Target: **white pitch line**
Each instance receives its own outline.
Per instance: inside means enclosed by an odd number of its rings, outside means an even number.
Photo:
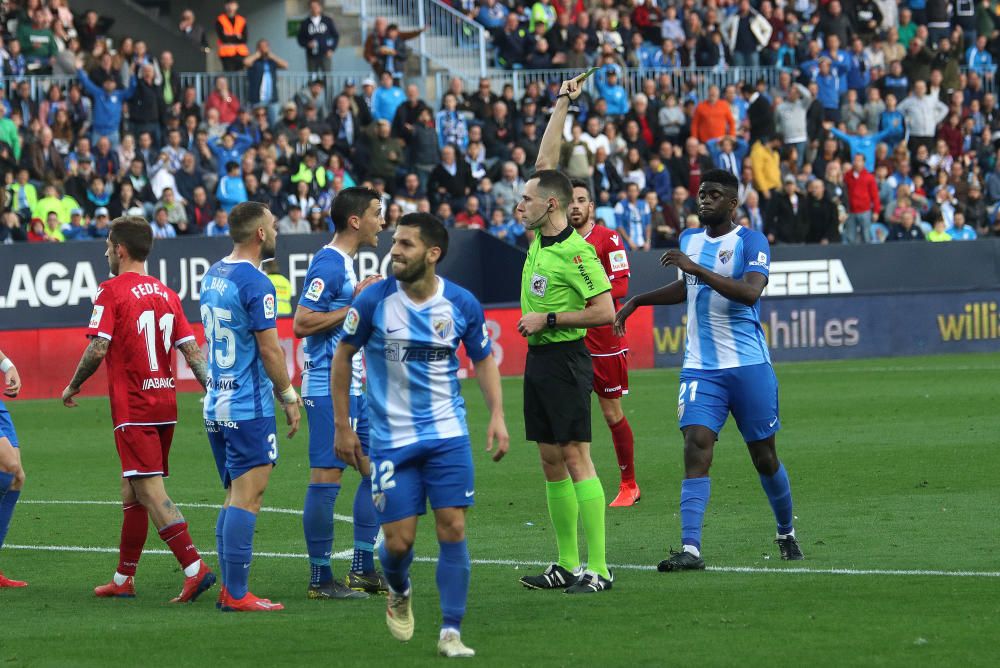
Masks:
[[[793,574],[816,575],[877,576],[950,577],[1000,578],[1000,572],[885,569],[849,569],[845,568],[813,569],[797,567],[783,568],[766,567],[710,566],[706,570],[711,572],[745,574]],[[21,550],[111,554],[118,554],[118,548],[56,545],[29,545],[7,544],[4,548]],[[548,566],[550,562],[544,561],[525,561],[502,559],[471,559],[473,565],[528,566]],[[300,559],[308,558],[307,554],[272,552],[255,552],[253,556],[265,558]],[[614,570],[639,571],[656,571],[656,566],[639,564],[608,564]],[[351,549],[333,554],[334,559],[347,559],[354,553]],[[144,550],[144,554],[170,555],[170,550]],[[416,557],[415,562],[436,563],[438,559],[431,557]],[[203,555],[216,555],[215,551],[203,551]]]
[[[112,506],[121,506],[121,501],[87,500],[40,500],[28,499],[19,501],[19,504],[58,505],[89,505]],[[261,507],[261,512],[268,512],[301,516],[304,511],[297,509],[270,507]],[[197,508],[219,510],[223,506],[216,504],[192,503],[175,503],[179,507]],[[353,517],[335,514],[333,519],[353,524]]]

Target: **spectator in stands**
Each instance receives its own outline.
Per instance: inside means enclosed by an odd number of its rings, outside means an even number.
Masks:
[[[51,29],[52,18],[50,12],[45,7],[38,7],[31,14],[31,22],[20,20],[16,36],[27,65],[28,72],[35,74],[47,74],[51,72],[52,63],[59,50],[59,46]]]
[[[228,215],[225,210],[220,208],[215,213],[213,220],[209,223],[205,229],[205,235],[211,237],[221,236],[222,237],[228,236],[229,232],[229,226]]]
[[[432,204],[437,205],[443,202],[449,203],[452,210],[461,210],[464,206],[465,198],[473,191],[474,183],[469,166],[464,160],[458,161],[455,146],[445,146],[441,152],[441,161],[435,167],[428,178],[427,192]]]
[[[384,71],[381,75],[380,86],[373,94],[372,103],[372,114],[375,120],[385,120],[391,122],[395,115],[397,108],[404,102],[406,97],[404,92],[395,82],[392,74]]]
[[[651,247],[651,212],[648,203],[639,197],[641,189],[635,182],[629,182],[626,187],[626,197],[615,206],[616,231],[620,234],[627,247],[632,251],[647,250]]]
[[[749,156],[753,169],[753,180],[754,188],[763,199],[765,209],[767,208],[772,194],[781,187],[780,157],[777,151],[783,141],[778,137],[770,137],[756,142],[751,148]]]
[[[208,50],[208,44],[204,29],[196,23],[194,12],[188,9],[182,11],[178,27],[179,32],[196,45],[203,50]]]
[[[842,235],[844,243],[855,244],[872,243],[871,225],[873,217],[879,216],[881,212],[881,204],[874,176],[866,168],[867,158],[858,152],[853,154],[852,168],[845,173],[843,179],[846,187],[848,204],[847,208],[848,214],[843,226]]]
[[[279,220],[278,225],[279,234],[307,234],[311,231],[309,222],[302,214],[302,209],[296,204],[288,207],[287,214]]]
[[[332,57],[337,48],[340,37],[335,23],[332,18],[322,12],[323,7],[320,0],[309,0],[309,14],[300,24],[297,39],[298,44],[306,51],[307,71],[312,72],[329,72],[332,68]]]
[[[709,87],[707,99],[699,103],[695,109],[691,125],[691,135],[701,143],[706,143],[713,139],[717,139],[727,134],[732,135],[736,133],[736,124],[729,104],[724,100],[720,99],[718,86],[713,85]]]
[[[623,117],[628,111],[629,98],[626,91],[619,81],[620,68],[614,64],[605,66],[595,74],[595,82],[599,95],[607,104],[607,114],[616,119]]]
[[[909,241],[924,240],[924,235],[922,229],[916,224],[916,218],[914,214],[911,210],[904,210],[899,221],[891,226],[886,241]]]
[[[465,200],[465,206],[455,217],[455,229],[471,229],[484,230],[488,228],[486,222],[480,211],[479,199],[474,195],[469,195]]]
[[[247,43],[247,37],[248,31],[245,17],[238,13],[239,6],[236,0],[227,0],[224,5],[224,12],[218,15],[215,24],[218,54],[225,71],[240,71],[244,69],[244,60],[249,54]]]
[[[207,97],[205,103],[205,108],[206,114],[213,109],[218,112],[218,121],[223,125],[227,126],[232,123],[237,119],[240,108],[240,103],[236,96],[230,91],[228,78],[224,76],[216,77],[214,90]]]
[[[129,108],[132,131],[137,135],[148,132],[152,138],[154,146],[161,146],[161,126],[166,113],[165,104],[162,95],[162,88],[155,83],[155,71],[152,65],[141,65],[141,72],[136,84],[134,93],[130,100]]]
[[[168,219],[168,212],[163,206],[155,208],[152,226],[152,231],[154,239],[160,239],[175,238],[177,235],[177,231],[170,223]]]
[[[395,55],[396,50],[402,47],[402,43],[416,37],[425,30],[426,26],[410,31],[399,31],[394,40],[394,46],[387,46],[386,41],[388,33],[389,23],[385,17],[375,17],[373,29],[367,35],[363,49],[363,56],[378,76],[386,71],[385,62],[386,56]]]
[[[741,0],[737,12],[729,16],[723,24],[722,31],[725,36],[728,49],[732,56],[732,65],[739,67],[757,67],[760,63],[759,52],[769,43],[773,29],[770,23],[761,14],[751,7],[749,0]]]
[[[125,101],[131,99],[136,92],[137,80],[133,74],[128,87],[124,92],[117,89],[118,85],[114,78],[106,78],[100,88],[94,84],[82,67],[82,59],[77,59],[77,76],[84,89],[92,98],[94,107],[91,134],[92,141],[96,141],[100,137],[107,137],[114,144],[120,143],[120,129],[122,114],[122,107]]]

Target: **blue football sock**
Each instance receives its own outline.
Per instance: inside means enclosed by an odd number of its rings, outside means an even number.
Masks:
[[[355,573],[369,573],[374,572],[374,545],[378,530],[377,516],[372,498],[371,479],[363,476],[354,498],[353,514],[354,528],[354,552],[351,569]]]
[[[774,513],[777,524],[777,533],[784,535],[791,533],[793,528],[793,509],[789,478],[783,464],[779,462],[779,467],[776,473],[771,476],[760,475],[760,480]]]
[[[15,506],[20,496],[20,490],[8,490],[0,499],[0,549],[3,546],[8,530]]]
[[[255,526],[257,517],[254,513],[231,505],[226,513],[224,530],[225,566],[226,571],[224,579],[228,591],[232,598],[241,599],[247,594],[248,588],[249,569],[252,558],[252,551]]]
[[[330,561],[334,537],[334,510],[335,502],[340,490],[340,485],[335,483],[310,483],[306,493],[303,516],[303,527],[311,569],[311,584],[317,584],[331,581],[333,577]]]
[[[4,471],[0,471],[0,498],[2,498],[16,478],[15,474]]]
[[[225,584],[225,577],[226,573],[224,557],[224,528],[227,508],[223,507],[220,511],[217,520],[215,531],[218,560],[219,560],[220,576],[223,587]]]
[[[436,580],[439,591],[440,603],[443,618],[442,627],[459,630],[465,613],[471,573],[471,564],[466,539],[461,541],[452,543],[439,541],[440,549],[436,575]]]
[[[409,586],[409,568],[413,560],[414,554],[412,548],[403,556],[397,557],[390,553],[386,548],[385,541],[380,548],[379,557],[386,578],[391,589],[395,592],[399,594],[405,593]]]
[[[710,477],[683,479],[680,500],[680,506],[682,537],[682,545],[691,545],[700,551],[701,545],[701,537],[704,513],[710,496]]]

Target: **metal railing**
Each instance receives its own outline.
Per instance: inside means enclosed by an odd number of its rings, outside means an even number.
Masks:
[[[659,84],[666,80],[670,89],[681,97],[691,93],[699,99],[706,97],[709,86],[716,85],[722,88],[728,85],[744,82],[752,84],[763,78],[770,87],[777,84],[780,71],[775,68],[753,68],[731,68],[720,70],[716,68],[687,68],[664,71],[645,68],[626,68],[620,75],[620,83],[625,89],[629,97],[641,91],[644,80],[653,79]],[[580,70],[564,69],[538,70],[519,69],[511,70],[490,68],[484,76],[492,82],[494,92],[499,93],[507,83],[513,87],[515,100],[520,100],[525,93],[529,84],[536,82],[544,89],[549,83],[562,81],[580,74]],[[464,72],[438,72],[435,80],[438,96],[447,90],[450,79],[456,76],[463,80],[466,90],[477,89],[479,74]],[[594,100],[599,96],[596,77],[592,77],[584,84],[584,89]]]
[[[316,78],[324,80],[327,104],[331,105],[333,99],[343,87],[347,79],[355,79],[360,89],[360,84],[363,79],[372,77],[371,70],[357,71],[335,71],[323,73],[295,72],[278,70],[276,78],[276,98],[278,102],[287,102],[301,91],[307,88],[310,81]],[[216,80],[221,77],[226,79],[233,94],[243,104],[247,104],[249,91],[248,78],[245,72],[192,72],[178,74],[183,87],[191,86],[195,89],[197,102],[201,105],[214,88]],[[37,101],[44,100],[51,85],[55,84],[64,88],[78,79],[74,76],[60,75],[33,75],[18,80],[8,77],[0,79],[0,85],[5,89],[9,99],[12,88],[16,87],[21,80],[28,82],[32,98]]]
[[[360,2],[360,12],[362,43],[366,40],[368,32],[376,16],[404,18],[410,21],[416,20],[416,25],[427,29],[419,35],[417,54],[421,59],[421,75],[426,76],[426,66],[428,61],[438,68],[453,72],[472,73],[482,76],[486,75],[489,60],[487,31],[482,25],[438,0],[344,0],[345,10],[349,2]]]

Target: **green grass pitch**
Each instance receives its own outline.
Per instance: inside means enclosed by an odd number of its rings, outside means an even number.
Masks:
[[[635,372],[625,405],[636,436],[637,471],[644,498],[638,507],[608,510],[608,558],[618,566],[613,592],[589,597],[523,590],[516,578],[555,556],[536,448],[523,440],[519,378],[503,382],[513,448],[505,461],[494,465],[483,451],[485,412],[475,384],[464,385],[477,462],[477,503],[468,520],[474,573],[463,639],[478,651],[478,663],[501,666],[813,665],[818,666],[992,665],[1000,607],[997,528],[1000,355],[965,356],[778,365],[783,425],[777,448],[791,475],[798,532],[807,561],[786,565],[777,556],[771,512],[732,421],[721,435],[712,472],[714,481],[704,534],[704,554],[712,572],[659,575],[653,568],[677,542],[681,441],[676,425],[677,370]],[[286,605],[283,614],[223,615],[214,609],[215,589],[192,606],[169,605],[183,578],[170,555],[146,554],[139,566],[136,600],[96,600],[91,591],[115,570],[120,508],[53,501],[115,501],[120,483],[106,400],[94,399],[71,412],[56,402],[7,402],[20,434],[28,481],[0,559],[9,576],[30,580],[29,589],[0,591],[0,666],[212,665],[432,665],[439,619],[433,560],[438,549],[428,520],[422,523],[414,572],[416,635],[406,646],[391,639],[384,625],[384,600],[318,602],[305,599],[308,567],[297,509],[301,508],[308,472],[305,434],[281,442],[281,457],[264,504],[287,512],[264,512],[258,524],[255,551],[276,554],[254,561],[251,589]],[[193,504],[217,504],[223,498],[200,421],[198,397],[184,395],[167,488],[187,514],[196,543],[204,552],[214,550],[215,510]],[[618,486],[614,453],[595,403],[594,459],[610,500]],[[349,472],[336,511],[349,516],[357,475]],[[347,550],[353,540],[349,523],[336,522],[335,551]],[[106,552],[55,551],[60,546],[103,548]],[[164,548],[152,530],[146,548]]]

